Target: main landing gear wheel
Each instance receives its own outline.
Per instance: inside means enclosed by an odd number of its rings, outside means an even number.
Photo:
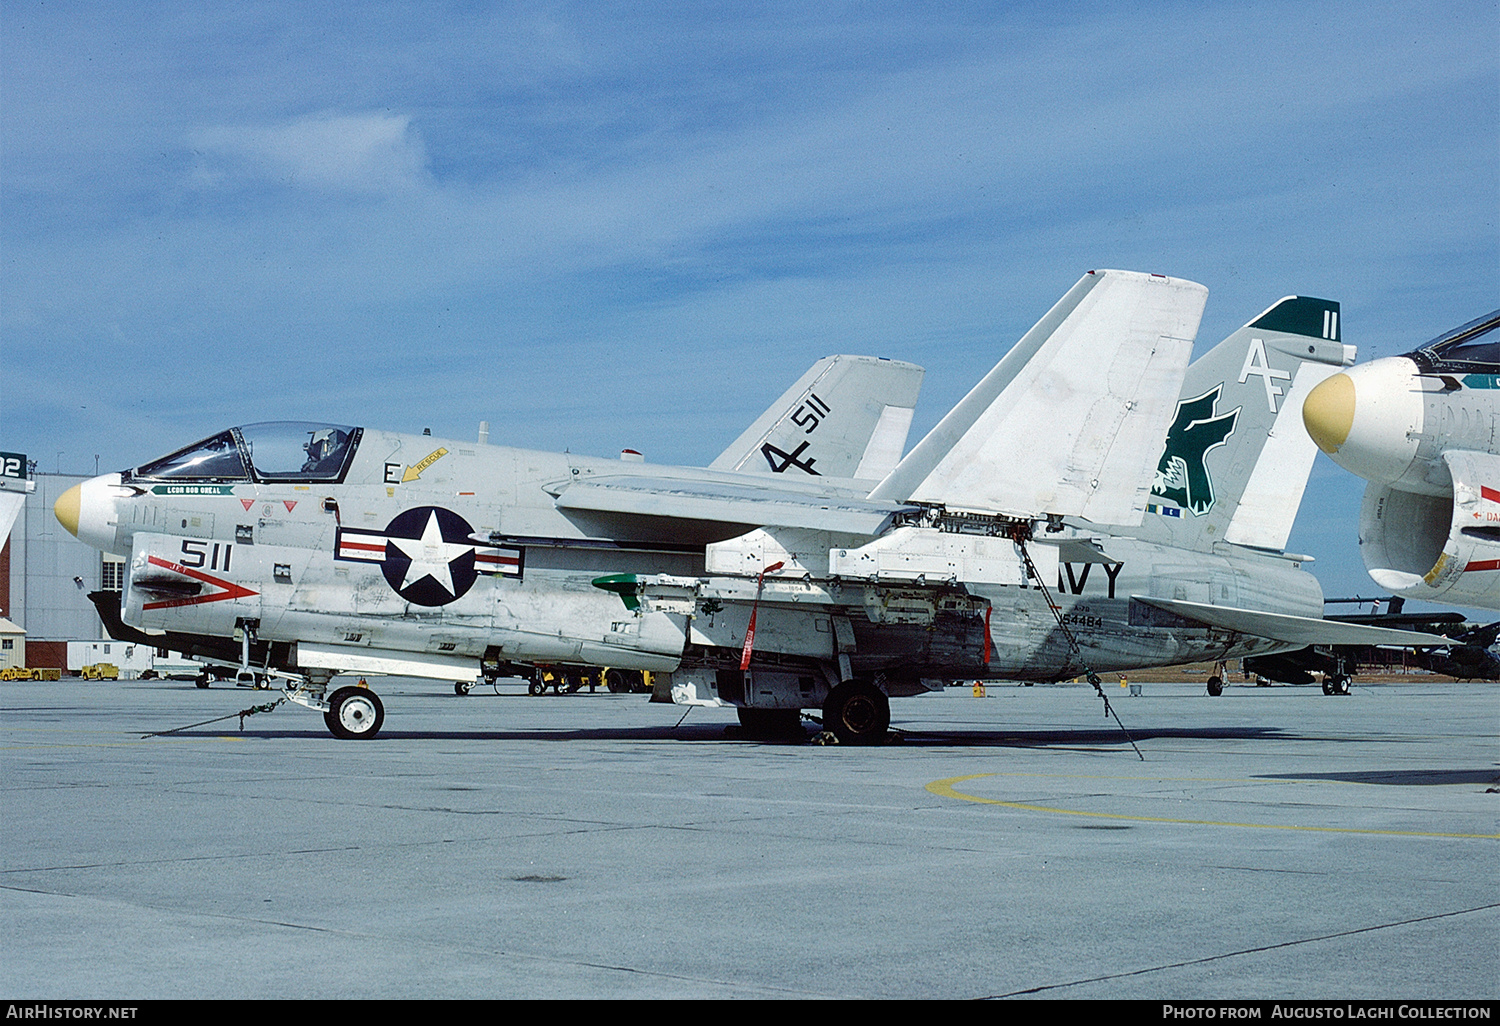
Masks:
[[[533,696],[539,696],[544,694],[546,689],[546,684],[539,679],[533,679],[528,685],[528,693]]]
[[[348,740],[371,739],[377,734],[383,722],[384,714],[383,706],[377,695],[368,689],[350,686],[339,689],[329,699],[330,708],[324,715],[326,725],[335,737]]]
[[[474,681],[456,681],[454,685],[455,694],[459,696],[466,696],[471,692],[474,685]]]
[[[1217,697],[1221,695],[1223,690],[1223,679],[1216,675],[1210,677],[1207,681],[1206,687],[1208,695],[1213,697]]]
[[[1352,692],[1349,678],[1344,675],[1336,675],[1325,679],[1322,688],[1325,695],[1342,695],[1347,696]]]
[[[824,727],[834,733],[841,744],[865,745],[878,743],[884,739],[889,729],[890,717],[889,701],[886,695],[873,685],[862,681],[847,681],[835,687],[830,693],[824,705]]]

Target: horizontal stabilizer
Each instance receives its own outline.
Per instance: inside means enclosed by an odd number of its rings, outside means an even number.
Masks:
[[[1123,562],[1102,550],[1094,539],[1083,537],[1064,537],[1053,535],[1043,535],[1034,539],[1034,544],[1047,545],[1056,549],[1058,560],[1065,563],[1079,564],[1094,563],[1117,565]]]
[[[1088,272],[991,370],[870,495],[870,499],[917,502],[1035,518],[1050,514],[1078,516],[1096,523],[1132,526],[1141,522],[1162,444],[1176,404],[1208,290],[1200,284],[1158,275],[1110,270]]]
[[[1140,602],[1191,621],[1248,635],[1267,638],[1302,647],[1313,645],[1385,645],[1405,647],[1428,647],[1450,644],[1449,639],[1430,634],[1215,605],[1134,595],[1131,603]]]

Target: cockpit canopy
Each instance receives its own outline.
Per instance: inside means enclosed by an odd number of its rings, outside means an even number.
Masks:
[[[1451,373],[1500,374],[1500,309],[1441,335],[1408,356],[1425,372],[1434,374]]]
[[[186,482],[334,483],[342,481],[362,435],[361,428],[318,423],[292,422],[267,422],[231,428],[132,470],[128,478]]]

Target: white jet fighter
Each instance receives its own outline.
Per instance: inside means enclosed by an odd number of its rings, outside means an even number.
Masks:
[[[337,737],[372,738],[383,723],[383,705],[369,688],[328,687],[337,672],[387,672],[473,680],[558,664],[654,671],[661,693],[682,704],[734,704],[747,728],[771,733],[797,726],[803,709],[822,708],[826,726],[846,742],[874,742],[887,733],[890,697],[917,695],[957,678],[1042,680],[1327,643],[1413,643],[1429,637],[1323,622],[1320,590],[1294,557],[1279,552],[1308,472],[1282,424],[1305,382],[1352,360],[1343,346],[1302,327],[1331,304],[1285,300],[1211,352],[1184,394],[1183,377],[1207,290],[1195,283],[1129,271],[1087,273],[912,452],[898,462],[911,404],[861,401],[858,389],[815,391],[816,368],[708,470],[468,444],[329,424],[262,424],[233,428],[132,470],[91,479],[57,501],[57,518],[84,542],[129,556],[119,614],[129,629],[240,643],[242,671],[274,677],[293,700],[321,711]],[[1233,458],[1222,474],[1212,460],[1220,452]],[[863,418],[842,419],[849,404],[864,408]],[[825,430],[843,441],[821,451]]]
[[[1371,361],[1331,377],[1308,397],[1304,413],[1307,432],[1336,463],[1368,481],[1358,526],[1360,550],[1370,576],[1378,585],[1401,596],[1500,609],[1500,366],[1500,311],[1495,311],[1436,338],[1410,354]]]

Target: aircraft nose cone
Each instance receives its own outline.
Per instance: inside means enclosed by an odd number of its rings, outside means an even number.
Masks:
[[[79,522],[81,507],[82,485],[76,485],[63,493],[54,504],[54,513],[60,524],[76,537],[79,533]]]
[[[1308,433],[1323,452],[1333,455],[1347,440],[1354,421],[1355,407],[1355,389],[1353,380],[1346,373],[1337,373],[1319,384],[1307,395],[1303,408],[1304,424]]]
[[[67,490],[54,502],[54,514],[61,525],[82,542],[105,551],[116,551],[118,544],[116,527],[118,519],[117,504],[120,498],[121,474],[111,474],[89,479]],[[125,550],[128,555],[128,539]]]
[[[1415,463],[1424,422],[1424,386],[1415,364],[1407,357],[1392,357],[1354,366],[1323,381],[1309,393],[1304,404],[1303,421],[1310,436],[1338,465],[1371,482],[1391,483],[1401,479]]]

